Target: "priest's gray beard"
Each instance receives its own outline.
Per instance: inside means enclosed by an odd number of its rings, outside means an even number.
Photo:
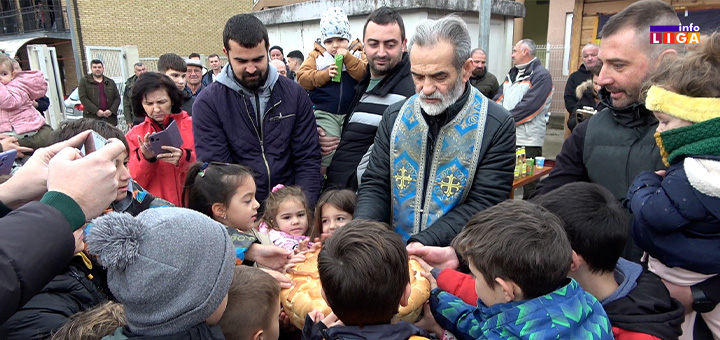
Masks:
[[[429,95],[426,95],[422,92],[418,93],[420,100],[420,105],[424,112],[430,116],[437,116],[446,110],[449,106],[453,104],[462,96],[464,89],[464,83],[461,74],[458,74],[457,80],[449,90],[447,94],[443,94],[438,90]],[[428,103],[421,99],[440,99],[440,102],[434,103]]]

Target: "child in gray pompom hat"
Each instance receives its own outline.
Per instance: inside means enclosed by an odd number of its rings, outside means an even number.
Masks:
[[[134,218],[130,214],[110,213],[93,220],[93,225],[85,239],[88,246],[88,252],[96,256],[108,272],[108,286],[118,301],[124,305],[127,321],[127,325],[116,330],[115,334],[106,338],[114,339],[135,338],[152,339],[223,339],[222,332],[215,325],[224,312],[227,301],[227,293],[232,279],[235,260],[234,248],[225,228],[219,223],[200,213],[189,209],[167,207],[146,210]]]

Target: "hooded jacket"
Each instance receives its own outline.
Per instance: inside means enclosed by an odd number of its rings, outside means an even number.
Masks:
[[[272,187],[278,184],[299,185],[305,193],[312,208],[319,196],[322,179],[320,172],[321,155],[312,103],[304,90],[293,81],[285,77],[280,77],[274,67],[268,66],[268,77],[263,86],[256,91],[251,91],[242,86],[235,77],[231,65],[227,64],[220,75],[198,95],[194,105],[193,130],[199,160],[224,162],[247,165],[254,170],[257,187],[256,197],[261,203],[265,200]],[[260,122],[255,112],[262,112]]]
[[[592,75],[591,71],[586,68],[584,64],[581,64],[579,68],[574,73],[570,74],[567,80],[564,93],[564,101],[565,107],[568,112],[573,113],[576,108],[579,97],[575,96],[575,91],[581,83],[592,79]]]
[[[631,234],[638,246],[669,267],[679,267],[696,272],[706,274],[720,273],[720,157],[713,156],[701,157],[687,158],[670,166],[667,170],[664,178],[652,172],[644,172],[638,175],[628,190],[628,198],[634,219]]]
[[[662,282],[655,274],[643,271],[641,266],[620,258],[615,270],[615,276],[620,286],[613,300],[606,299],[601,302],[611,322],[616,340],[663,340],[676,339],[681,335],[682,331],[680,327],[684,320],[684,307],[676,300],[671,298],[666,288]]]
[[[107,300],[109,292],[106,282],[106,273],[99,265],[84,255],[77,254],[64,272],[58,275],[6,322],[0,328],[0,338],[8,340],[45,339],[60,328],[74,314],[93,307]]]
[[[641,171],[653,171],[664,168],[659,150],[655,142],[654,135],[658,123],[653,114],[639,102],[622,108],[616,108],[611,104],[610,95],[604,88],[598,94],[606,108],[594,115],[592,119],[584,121],[576,126],[570,136],[566,139],[560,152],[556,158],[556,164],[547,177],[541,181],[532,197],[545,194],[568,183],[579,181],[597,183],[610,190],[617,199],[624,199],[632,181]]]
[[[410,72],[409,54],[405,52],[399,63],[371,90],[367,91],[371,78],[371,74],[368,65],[363,79],[356,87],[354,100],[350,105],[346,116],[340,143],[327,170],[327,186],[341,187],[357,190],[362,174],[365,170],[369,161],[369,153],[380,122],[386,110],[390,105],[404,100],[415,94],[415,89]]]
[[[0,240],[0,283],[0,307],[0,324],[6,321],[32,298],[56,276],[62,272],[71,261],[75,247],[75,241],[72,232],[84,225],[85,217],[79,205],[70,197],[61,193],[52,191],[45,194],[40,202],[30,202],[13,211],[0,203],[0,227],[3,231],[3,236]]]
[[[340,115],[345,114],[355,95],[355,87],[365,76],[367,62],[362,51],[362,43],[357,39],[350,44],[347,52],[343,57],[343,68],[341,72],[341,82],[332,82],[327,69],[332,61],[334,65],[334,58],[320,43],[315,42],[313,51],[310,52],[308,57],[303,63],[297,73],[298,83],[307,90],[316,110],[321,110]],[[319,69],[320,64],[326,66]]]
[[[45,120],[41,114],[33,107],[32,101],[44,96],[47,90],[47,84],[41,71],[25,71],[20,73],[6,85],[0,84],[0,119],[0,132],[9,132],[14,130],[18,134],[22,134],[39,130],[45,124]]]
[[[147,115],[144,122],[133,127],[126,135],[130,151],[128,168],[133,179],[154,196],[162,198],[177,206],[182,206],[182,193],[186,176],[190,165],[196,161],[192,128],[192,119],[185,111],[180,112],[166,115],[163,126],[167,127],[174,119],[176,123],[183,141],[181,148],[183,152],[177,166],[157,159],[147,160],[142,153],[138,140],[138,136],[144,137],[148,133],[152,134],[163,130],[161,126]]]
[[[548,339],[613,339],[610,323],[606,314],[599,302],[591,295],[583,290],[574,280],[570,279],[563,286],[548,294],[532,299],[498,304],[488,307],[479,298],[476,307],[467,304],[459,298],[437,288],[431,292],[430,307],[438,324],[461,340],[480,339],[531,339],[535,340]]]
[[[302,334],[302,340],[351,340],[374,339],[390,340],[429,339],[432,337],[423,330],[414,325],[404,322],[399,322],[395,324],[370,325],[362,327],[352,326],[335,326],[328,329],[322,322],[314,323],[310,316],[306,316],[305,322]]]
[[[575,107],[571,110],[571,114],[568,119],[567,124],[568,128],[572,131],[579,123],[583,121],[583,117],[582,114],[577,112],[578,109],[582,109],[589,106],[599,112],[605,108],[605,106],[602,101],[596,102],[596,95],[593,86],[592,79],[579,84],[575,90],[576,101]]]
[[[605,299],[600,301],[607,314],[613,329],[613,333],[616,340],[658,340],[677,339],[681,332],[680,326],[684,320],[684,309],[680,303],[671,297],[661,280],[654,273],[644,272],[641,266],[620,258],[615,269],[615,278],[619,285],[618,289]],[[451,269],[445,269],[438,273],[433,272],[439,288],[458,297],[468,304],[477,301],[478,296],[475,290],[475,281],[471,276]]]

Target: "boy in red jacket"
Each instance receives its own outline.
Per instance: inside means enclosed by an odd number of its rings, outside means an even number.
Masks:
[[[582,288],[599,300],[609,317],[615,339],[622,340],[669,339],[678,337],[681,333],[680,326],[684,319],[684,309],[678,301],[671,298],[667,290],[659,278],[654,273],[644,272],[639,264],[630,262],[620,257],[627,238],[629,221],[624,210],[610,192],[600,185],[581,182],[566,185],[536,199],[534,201],[559,217],[565,224],[565,229],[573,250],[573,259],[568,276],[574,278]],[[470,303],[477,301],[472,276],[449,269],[441,270],[432,269],[433,276],[437,278],[438,286]]]

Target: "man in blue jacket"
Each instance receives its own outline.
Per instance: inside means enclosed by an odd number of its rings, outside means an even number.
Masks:
[[[263,203],[273,186],[279,184],[300,186],[305,193],[309,204],[313,208],[319,195],[322,182],[320,171],[321,156],[312,104],[306,92],[295,82],[285,77],[279,77],[277,69],[269,64],[268,53],[269,42],[267,30],[260,20],[251,15],[244,14],[231,17],[227,22],[223,33],[224,51],[229,61],[215,81],[199,94],[193,106],[193,129],[198,160],[234,163],[246,165],[254,170],[257,187],[256,198]]]

